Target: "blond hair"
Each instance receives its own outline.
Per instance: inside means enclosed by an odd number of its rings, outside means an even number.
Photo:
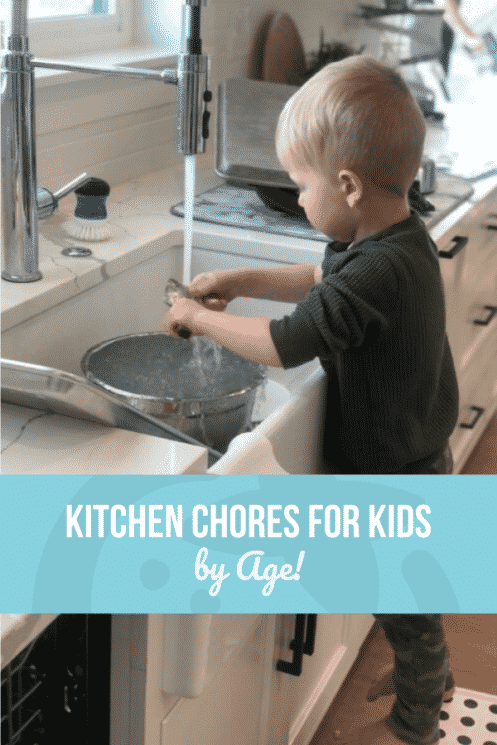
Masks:
[[[403,78],[395,71],[371,57],[355,55],[327,65],[306,82],[287,102],[280,116],[276,132],[276,149],[280,159],[288,153],[300,167],[309,168],[329,178],[336,167],[354,170],[376,187],[402,196],[406,194],[416,175],[421,161],[425,132],[423,115]]]

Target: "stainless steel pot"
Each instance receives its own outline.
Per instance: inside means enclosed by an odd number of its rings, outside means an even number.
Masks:
[[[196,337],[192,340],[175,339],[164,332],[150,332],[119,337],[98,344],[87,351],[81,362],[83,373],[88,380],[130,403],[134,407],[150,415],[166,421],[169,425],[219,451],[224,452],[233,437],[249,428],[257,389],[264,379],[264,368],[257,364],[244,360],[226,349],[209,347],[204,337]],[[196,339],[205,340],[200,353],[206,360],[203,370],[195,370],[199,359],[194,357]],[[218,355],[217,361],[210,358]]]

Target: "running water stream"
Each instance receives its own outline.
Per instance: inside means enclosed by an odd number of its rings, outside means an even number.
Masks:
[[[193,215],[195,192],[196,170],[196,155],[185,156],[184,171],[184,239],[183,262],[183,285],[188,286],[191,280],[191,273],[193,241]],[[206,337],[204,337],[204,342],[201,346],[199,337],[193,337],[193,367],[197,369],[201,387],[205,387],[207,383],[204,368],[212,372],[214,362],[214,370],[218,372],[221,364],[221,347]]]
[[[201,399],[225,395],[232,391],[244,388],[250,378],[260,384],[265,378],[262,367],[246,361],[228,352],[207,337],[191,337],[191,356],[187,356],[178,366],[172,366],[175,370],[175,374],[171,380],[171,369],[161,363],[160,382],[163,396],[167,386],[176,398],[197,398]],[[183,253],[183,273],[182,282],[185,287],[189,285],[191,278],[193,243],[193,216],[195,192],[196,162],[195,154],[184,158],[184,230]],[[209,443],[205,425],[204,414],[200,401],[197,401],[198,416],[204,442]],[[149,371],[140,377],[140,386],[148,390],[154,382],[154,375]],[[247,431],[250,427],[252,406],[246,406],[245,418],[240,431]]]

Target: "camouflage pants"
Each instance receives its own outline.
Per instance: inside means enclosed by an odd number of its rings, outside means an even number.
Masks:
[[[394,649],[395,656],[394,682],[396,694],[396,701],[386,722],[397,737],[413,745],[430,745],[439,739],[439,720],[444,692],[455,684],[449,665],[449,661],[440,614],[375,614],[375,618],[383,628],[387,639]]]

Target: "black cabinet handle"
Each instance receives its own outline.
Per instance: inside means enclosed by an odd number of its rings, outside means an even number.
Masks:
[[[486,305],[482,307],[489,312],[485,319],[477,319],[473,320],[473,324],[478,325],[487,326],[491,321],[497,314],[497,306]]]
[[[475,406],[470,406],[469,409],[475,412],[475,415],[471,422],[467,423],[461,423],[459,426],[462,428],[473,429],[480,418],[484,411],[484,408]]]
[[[465,247],[468,242],[468,237],[464,236],[460,236],[456,235],[451,239],[454,244],[452,248],[446,251],[439,251],[437,255],[441,258],[445,258],[452,259]]]
[[[303,654],[312,655],[314,651],[317,625],[317,614],[296,614],[295,621],[295,634],[294,639],[290,642],[289,647],[293,652],[293,658],[291,662],[281,659],[277,661],[276,669],[281,672],[296,676],[300,676],[302,670],[303,658]]]
[[[317,614],[307,614],[307,625],[306,638],[304,644],[304,654],[311,656],[314,652],[316,635],[317,625]]]
[[[488,230],[495,231],[497,231],[497,224],[491,223],[487,223],[482,227],[484,227]],[[490,213],[487,215],[487,219],[492,219],[492,220],[497,218],[497,213]]]

